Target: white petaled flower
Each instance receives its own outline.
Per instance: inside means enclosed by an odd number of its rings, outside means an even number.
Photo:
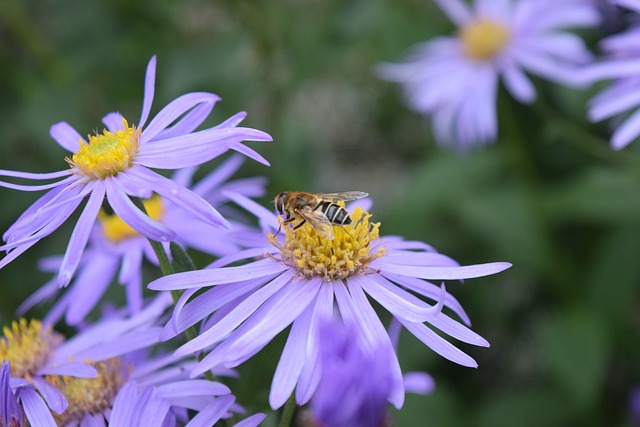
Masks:
[[[534,101],[537,93],[527,73],[566,85],[581,84],[575,76],[577,67],[591,61],[591,56],[579,37],[564,30],[571,28],[592,26],[598,22],[599,16],[594,6],[588,2],[573,0],[475,0],[470,7],[461,0],[435,0],[438,5],[458,28],[456,35],[436,38],[413,47],[402,63],[381,65],[378,72],[383,79],[402,83],[407,102],[413,110],[431,117],[436,141],[463,149],[492,142],[497,138],[497,112],[496,101],[499,82],[503,83],[509,93],[518,101],[526,104]]]

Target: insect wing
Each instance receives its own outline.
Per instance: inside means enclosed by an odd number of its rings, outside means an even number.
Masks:
[[[328,199],[334,201],[351,201],[361,199],[367,197],[369,193],[358,191],[346,191],[348,192],[320,193],[316,195],[323,199]]]
[[[318,210],[312,210],[307,207],[306,208],[298,211],[298,214],[312,226],[320,236],[328,240],[334,240],[334,233],[333,226],[325,214]]]

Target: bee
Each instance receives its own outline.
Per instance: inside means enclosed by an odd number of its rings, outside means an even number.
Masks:
[[[354,191],[330,193],[289,192],[285,191],[278,194],[273,201],[279,214],[286,216],[283,224],[288,224],[298,219],[302,221],[294,227],[294,230],[300,228],[306,221],[310,224],[320,236],[328,240],[334,240],[334,234],[333,225],[342,226],[351,224],[352,220],[345,208],[336,203],[338,201],[348,201],[357,200],[368,196],[368,193],[358,191]]]

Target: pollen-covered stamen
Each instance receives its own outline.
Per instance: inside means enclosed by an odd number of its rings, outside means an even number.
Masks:
[[[0,341],[0,360],[9,360],[11,363],[11,377],[22,378],[35,372],[46,363],[52,351],[64,340],[63,336],[54,331],[50,325],[43,327],[41,322],[33,319],[29,322],[23,318],[18,321],[13,321],[11,327],[5,326],[3,329],[4,336]]]
[[[366,272],[369,268],[369,264],[372,260],[385,254],[384,248],[378,245],[379,234],[378,230],[380,223],[369,223],[370,214],[360,208],[356,208],[352,216],[352,223],[344,226],[334,226],[335,239],[330,240],[320,237],[314,228],[307,223],[295,230],[288,226],[283,227],[285,232],[285,240],[283,245],[279,244],[272,233],[268,237],[270,242],[279,248],[282,260],[288,265],[296,269],[307,278],[318,276],[331,280],[343,279],[354,274]]]
[[[98,214],[98,219],[102,227],[103,233],[107,239],[115,243],[141,235],[126,223],[119,217],[115,214],[109,214],[102,210]],[[149,217],[160,222],[164,214],[165,208],[161,197],[155,194],[151,198],[143,201],[144,206]]]
[[[464,53],[470,58],[476,60],[484,60],[492,58],[502,51],[509,40],[510,36],[509,29],[504,25],[498,22],[487,19],[480,19],[461,29],[459,35],[462,42]]]
[[[113,358],[106,361],[92,364],[98,373],[96,378],[83,378],[63,376],[47,376],[46,380],[63,393],[69,404],[63,414],[53,414],[58,425],[67,425],[67,423],[81,421],[85,414],[97,415],[111,406],[117,393],[127,380],[129,371],[120,358]]]
[[[106,130],[101,134],[93,136],[89,136],[89,144],[80,141],[80,149],[70,159],[66,157],[66,161],[79,173],[90,179],[103,179],[108,176],[114,176],[123,171],[131,167],[138,152],[140,131],[133,126],[129,126],[126,120],[123,118],[124,129],[112,133]]]

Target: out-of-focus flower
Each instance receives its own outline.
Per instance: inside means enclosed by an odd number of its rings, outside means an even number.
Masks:
[[[367,347],[352,325],[342,323],[337,320],[320,326],[319,335],[319,368],[321,372],[321,378],[310,404],[311,415],[314,425],[325,427],[382,427],[385,423],[387,411],[387,400],[393,388],[393,374],[390,368],[392,364],[386,352]],[[430,391],[433,387],[433,380],[425,374],[413,373],[409,380],[410,383],[420,383],[427,386],[421,388],[421,392]]]
[[[44,318],[44,323],[55,324],[63,316],[69,325],[78,325],[102,298],[115,277],[125,289],[129,309],[132,314],[141,309],[143,300],[142,272],[144,259],[157,265],[158,261],[148,240],[114,214],[110,215],[101,210],[78,268],[78,273]],[[144,200],[144,205],[149,216],[177,233],[176,242],[188,248],[194,248],[219,257],[237,252],[240,248],[239,242],[234,242],[233,232],[225,231],[193,218],[178,205],[154,195],[151,199]],[[178,185],[188,188],[218,209],[224,211],[227,200],[224,191],[233,191],[248,197],[258,197],[264,194],[264,178],[250,178],[227,181],[243,162],[242,156],[234,155],[197,183],[191,183],[195,169],[180,170],[173,177]],[[60,290],[55,276],[27,299],[17,310],[20,316],[36,304],[54,297]],[[41,261],[41,269],[53,273],[58,273],[63,257],[51,257]],[[242,217],[226,207],[228,217],[235,230],[242,230],[244,226],[231,217]]]
[[[397,407],[403,406],[404,388],[401,370],[391,339],[367,298],[367,294],[390,312],[411,333],[443,357],[465,366],[478,366],[474,360],[429,328],[424,322],[461,341],[480,346],[488,346],[487,341],[441,311],[443,306],[449,307],[468,325],[468,318],[455,298],[439,287],[423,279],[458,280],[495,274],[510,267],[508,262],[463,266],[422,242],[408,241],[396,236],[378,237],[379,223],[369,223],[370,214],[356,206],[350,226],[334,227],[335,240],[324,239],[308,223],[294,230],[286,225],[280,239],[271,233],[263,244],[214,262],[209,269],[166,276],[151,283],[149,287],[156,290],[187,289],[176,305],[171,321],[165,326],[165,339],[206,318],[201,334],[178,349],[177,354],[189,354],[218,344],[199,364],[192,374],[197,375],[215,366],[235,367],[253,356],[291,323],[291,330],[274,376],[269,400],[272,408],[281,407],[295,389],[297,404],[309,402],[319,382],[318,324],[333,313],[335,303],[344,322],[352,325],[362,337],[369,351],[376,349],[389,363],[393,386],[387,399]],[[275,231],[283,220],[247,198],[233,195],[232,199],[258,216],[262,224]],[[437,305],[429,305],[411,292],[438,301]],[[222,266],[248,259],[245,265],[230,267]],[[212,287],[191,300],[197,290]]]
[[[134,197],[149,199],[154,193],[185,210],[192,217],[216,227],[229,228],[229,222],[208,203],[195,193],[149,169],[177,169],[196,166],[212,159],[229,150],[235,150],[268,165],[260,155],[241,143],[245,140],[270,141],[272,137],[256,129],[237,127],[247,114],[240,112],[214,128],[193,132],[211,112],[219,97],[210,93],[191,93],[180,96],[165,107],[147,124],[154,93],[156,61],[154,56],[147,67],[142,113],[137,126],[131,125],[118,113],[110,113],[102,119],[107,129],[101,134],[88,137],[88,142],[65,121],[51,126],[51,136],[64,148],[73,154],[66,158],[70,169],[45,174],[0,170],[0,176],[37,180],[64,179],[49,184],[32,186],[14,184],[0,181],[0,186],[26,191],[50,190],[23,213],[19,218],[3,235],[5,243],[0,249],[10,251],[0,262],[2,268],[41,239],[56,230],[76,209],[84,199],[89,198],[71,236],[58,276],[59,285],[64,286],[69,283],[78,265],[105,196],[114,212],[127,224],[144,236],[160,242],[175,240],[176,231],[142,213],[129,198]]]
[[[462,149],[495,141],[497,134],[497,113],[496,98],[500,79],[514,99],[529,104],[535,99],[536,91],[526,72],[563,84],[571,85],[581,83],[574,76],[577,66],[590,62],[591,56],[580,38],[563,30],[568,28],[593,26],[600,18],[592,2],[568,0],[475,0],[471,8],[461,0],[435,0],[438,5],[458,28],[456,36],[438,38],[413,47],[403,62],[398,64],[381,64],[379,74],[384,79],[402,83],[409,107],[431,117],[436,141]]]
[[[638,22],[640,10],[640,2],[629,0],[613,0],[616,4],[629,8],[634,12],[636,23],[623,33],[612,35],[602,40],[600,44],[605,56],[599,63],[589,66],[581,73],[586,82],[592,82],[603,80],[612,80],[610,86],[603,90],[590,101],[588,114],[591,121],[596,122],[615,117],[615,129],[611,137],[611,146],[615,149],[621,149],[640,136],[640,66],[640,47],[638,43],[640,36],[640,26]]]

